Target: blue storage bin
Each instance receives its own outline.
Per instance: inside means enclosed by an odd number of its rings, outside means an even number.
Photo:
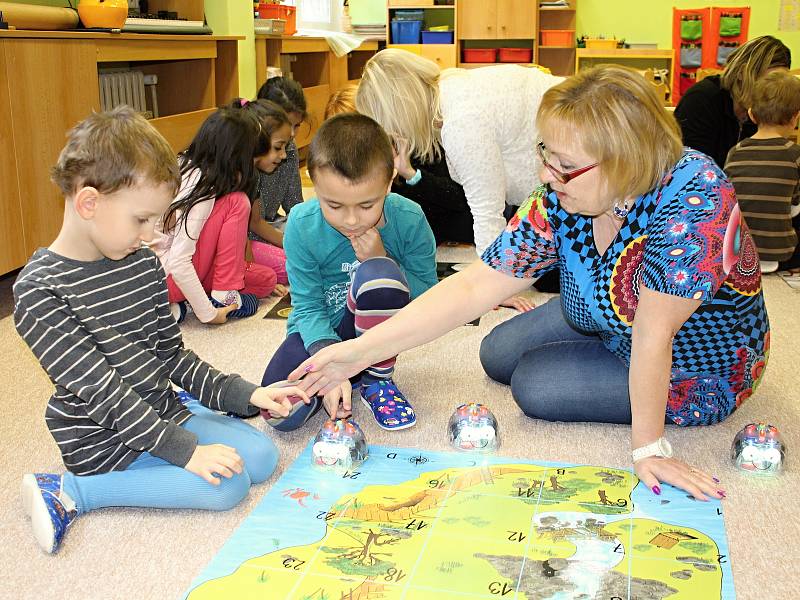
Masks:
[[[422,44],[452,44],[454,40],[454,31],[422,31]]]
[[[393,44],[419,44],[420,40],[423,21],[419,20],[413,21],[405,21],[391,20],[391,35]]]
[[[393,20],[403,21],[424,20],[424,10],[420,9],[412,9],[410,10],[397,10],[393,12]]]

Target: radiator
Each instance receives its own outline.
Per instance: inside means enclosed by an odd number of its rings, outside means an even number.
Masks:
[[[144,75],[141,71],[131,70],[106,70],[100,69],[99,74],[100,102],[102,110],[110,110],[121,105],[128,105],[148,118],[158,117],[158,109],[156,95],[156,87],[157,79],[155,75]],[[146,86],[150,88],[152,110],[148,108],[145,90]]]

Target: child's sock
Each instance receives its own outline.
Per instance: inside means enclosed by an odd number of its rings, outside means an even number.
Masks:
[[[212,290],[211,293],[212,298],[221,304],[226,305],[237,304],[241,309],[242,305],[242,300],[239,292],[235,290]]]
[[[778,261],[766,261],[762,260],[760,263],[761,273],[771,273],[777,271],[779,265]]]

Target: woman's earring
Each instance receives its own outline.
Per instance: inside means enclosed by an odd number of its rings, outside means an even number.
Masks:
[[[626,200],[621,207],[618,204],[618,202],[615,202],[612,209],[614,216],[619,219],[623,219],[626,218],[630,211]]]

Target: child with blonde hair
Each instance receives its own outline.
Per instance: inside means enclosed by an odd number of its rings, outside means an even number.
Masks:
[[[145,119],[126,106],[107,113],[96,113],[74,127],[51,175],[65,196],[63,227],[50,247],[37,250],[14,284],[16,328],[56,387],[45,412],[46,423],[60,450],[67,473],[27,473],[22,480],[22,503],[32,522],[34,536],[44,552],[55,552],[76,516],[104,507],[192,508],[223,511],[236,505],[247,495],[251,484],[265,481],[276,467],[279,452],[269,438],[243,421],[223,416],[218,411],[247,414],[258,408],[289,414],[288,394],[308,400],[298,388],[265,389],[234,375],[222,374],[183,346],[182,335],[171,313],[164,270],[148,244],[153,239],[155,224],[170,204],[180,183],[178,164],[168,143]],[[173,383],[186,391],[175,393]]]

